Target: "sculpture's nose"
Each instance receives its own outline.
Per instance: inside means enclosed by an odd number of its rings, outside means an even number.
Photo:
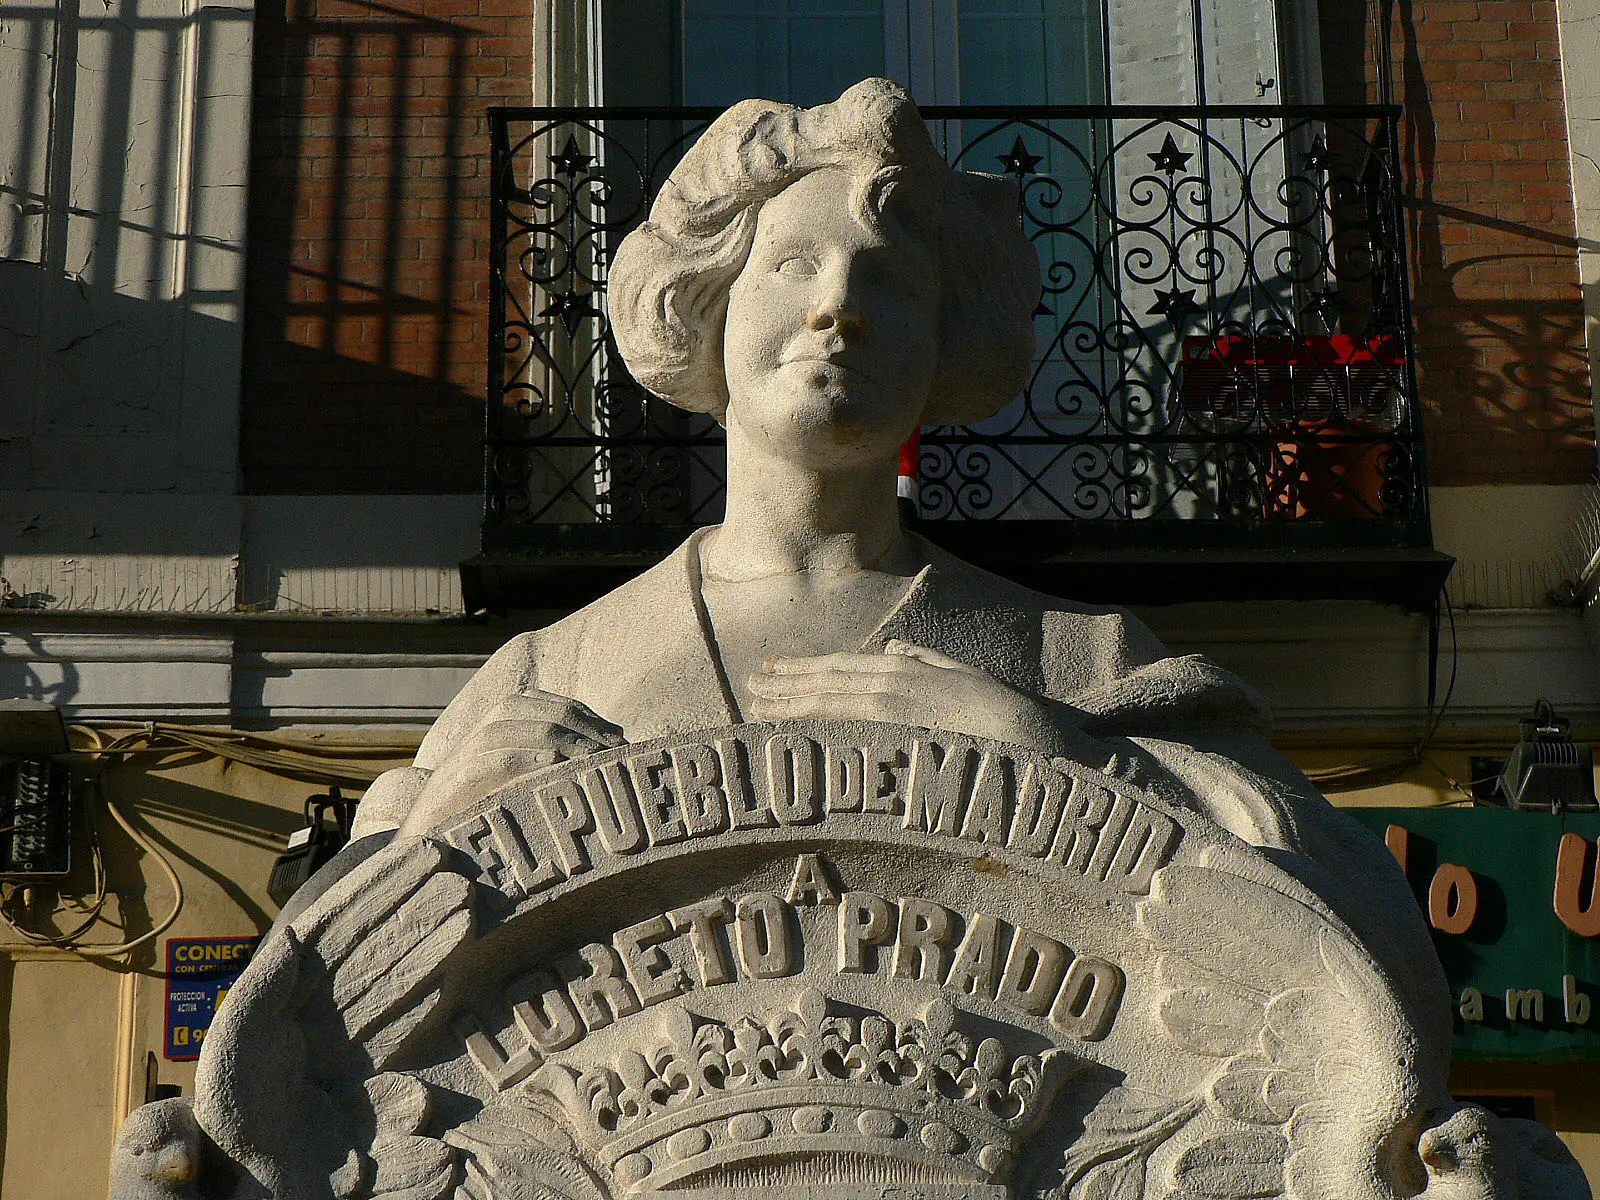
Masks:
[[[811,309],[808,320],[808,327],[815,332],[837,331],[846,337],[859,336],[867,331],[867,322],[863,313],[846,299],[839,297],[820,302]]]
[[[847,260],[825,265],[815,280],[814,301],[808,315],[808,328],[814,332],[836,332],[847,338],[859,336],[867,331],[867,320],[858,302],[857,292],[861,284],[856,264]]]

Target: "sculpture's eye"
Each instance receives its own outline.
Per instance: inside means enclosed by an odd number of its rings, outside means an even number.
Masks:
[[[817,274],[818,265],[815,259],[808,255],[792,255],[781,260],[776,267],[776,272],[783,277],[797,279],[811,278]]]

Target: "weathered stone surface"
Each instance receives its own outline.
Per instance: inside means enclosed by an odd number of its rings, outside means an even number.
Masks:
[[[118,1155],[119,1196],[510,1198],[774,1197],[1107,1200],[1228,1198],[1585,1197],[1588,1189],[1554,1137],[1451,1101],[1446,1088],[1450,1029],[1441,971],[1393,860],[1264,743],[1252,692],[1201,658],[1173,658],[1129,616],[1057,602],[986,575],[899,531],[893,503],[897,446],[920,420],[972,419],[1006,402],[1025,355],[1037,279],[1000,182],[950,174],[898,89],[871,80],[817,111],[753,102],[730,109],[685,159],[613,272],[619,340],[640,378],[678,404],[718,413],[729,431],[728,517],[651,571],[571,618],[503,647],[440,718],[411,768],[384,777],[363,810],[358,841],[291,905],[219,1013],[200,1063],[193,1124],[137,1113]],[[201,1164],[197,1180],[138,1167],[166,1161]]]

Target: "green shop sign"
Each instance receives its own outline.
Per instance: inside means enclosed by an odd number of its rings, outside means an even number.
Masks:
[[[1432,929],[1434,941],[1455,996],[1456,1057],[1463,1059],[1600,1059],[1600,897],[1596,890],[1596,845],[1600,838],[1600,814],[1558,816],[1498,809],[1355,808],[1344,810],[1385,840],[1401,863]]]

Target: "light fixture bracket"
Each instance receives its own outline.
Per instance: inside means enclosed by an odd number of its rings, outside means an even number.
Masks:
[[[1557,813],[1565,811],[1594,811],[1600,807],[1595,792],[1593,750],[1589,744],[1573,742],[1569,720],[1557,715],[1548,700],[1538,700],[1530,717],[1521,720],[1521,739],[1508,758],[1499,778],[1499,790],[1509,808]]]

